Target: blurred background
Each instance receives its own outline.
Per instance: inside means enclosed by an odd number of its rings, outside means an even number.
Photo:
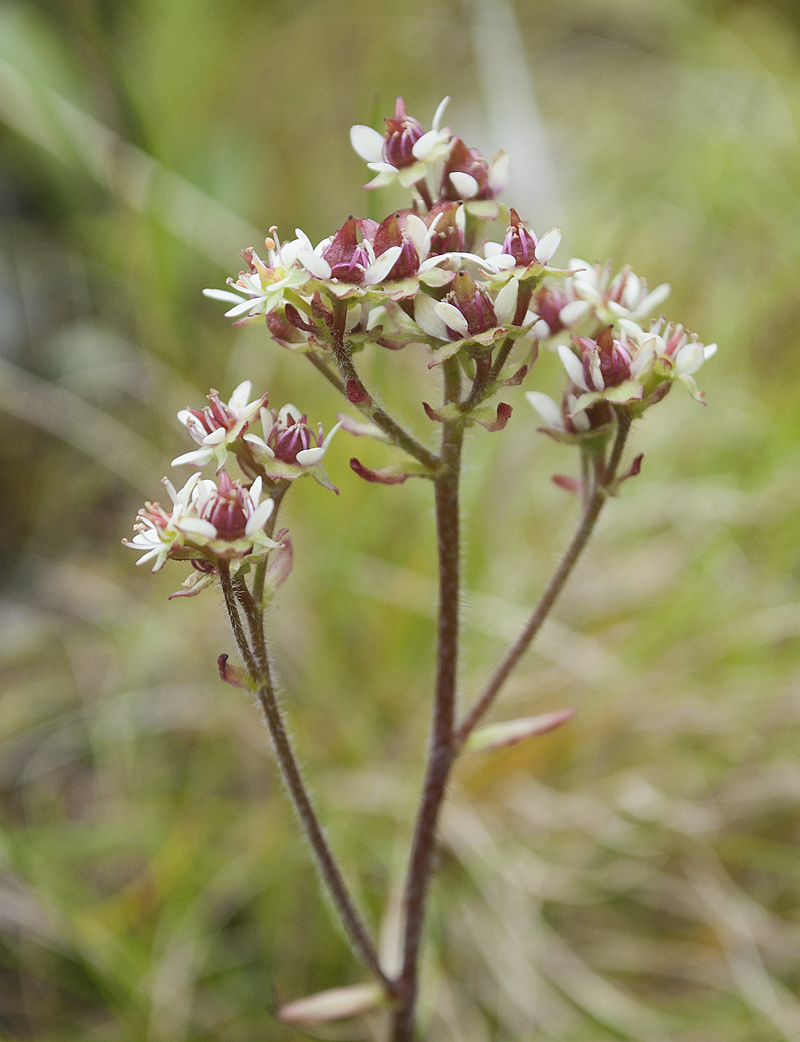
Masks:
[[[238,248],[260,243],[271,224],[322,238],[350,214],[386,214],[396,197],[361,193],[367,172],[347,141],[351,123],[379,124],[399,93],[425,125],[446,93],[450,126],[489,157],[501,145],[513,156],[508,199],[540,234],[558,222],[565,239],[555,261],[610,258],[674,289],[665,311],[721,350],[700,374],[707,410],[678,388],[635,431],[644,471],[611,506],[570,588],[495,711],[496,719],[574,706],[577,717],[560,731],[504,752],[461,761],[446,810],[424,973],[426,1037],[437,1042],[668,1042],[777,1042],[800,1037],[800,625],[798,335],[800,324],[800,19],[795,3],[724,0],[409,0],[405,3],[166,0],[7,0],[0,8],[0,671],[0,1032],[5,1039],[114,1042],[243,1042],[300,1037],[273,1019],[274,1003],[362,979],[320,895],[253,706],[217,678],[215,656],[234,647],[216,595],[168,603],[187,571],[176,563],[152,577],[121,544],[143,499],[157,497],[170,460],[190,447],[174,412],[247,378],[276,405],[292,401],[329,426],[341,403],[308,364],[270,343],[261,325],[237,331],[200,291],[239,271]],[[380,466],[384,450],[336,436],[326,463],[341,496],[301,481],[286,504],[297,563],[272,615],[272,639],[294,735],[345,870],[376,927],[401,876],[421,773],[430,699],[435,579],[430,488],[366,486],[347,468],[351,453]],[[508,391],[516,412],[505,433],[471,437],[467,477],[463,697],[473,697],[525,617],[570,533],[577,506],[547,478],[575,467],[570,451],[541,438],[521,388]],[[364,358],[368,378],[422,439],[435,435],[419,407],[429,380],[422,351]],[[539,361],[527,385],[554,392],[562,377],[551,355]],[[320,1031],[320,1038],[353,1038],[379,1030],[371,1024]]]

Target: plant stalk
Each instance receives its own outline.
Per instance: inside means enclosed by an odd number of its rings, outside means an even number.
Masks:
[[[251,677],[258,686],[257,696],[266,720],[283,778],[315,860],[319,872],[354,951],[384,987],[389,995],[394,994],[396,987],[381,970],[377,950],[357,910],[315,811],[287,732],[273,686],[268,653],[264,636],[262,612],[243,581],[232,580],[227,562],[219,562],[219,573],[225,602],[238,646]],[[248,643],[238,610],[237,599],[248,622],[252,646]]]
[[[463,424],[457,419],[443,422],[441,468],[434,478],[439,566],[439,605],[435,702],[426,775],[415,827],[404,895],[404,914],[405,926],[402,970],[398,981],[399,1001],[393,1016],[391,1042],[409,1042],[413,1039],[418,980],[418,960],[434,858],[437,822],[450,770],[456,755],[453,739],[456,699],[460,581],[459,496]],[[449,359],[443,364],[445,383],[444,405],[459,401],[461,388],[460,370],[456,359]]]
[[[608,488],[614,480],[621,461],[631,422],[626,413],[619,413],[615,440],[607,463],[598,460],[597,473],[590,491],[584,488],[584,508],[575,534],[526,625],[497,668],[479,697],[455,732],[456,747],[460,747],[494,701],[506,680],[538,633],[579,559],[591,536],[608,494]],[[584,481],[588,477],[584,469]]]

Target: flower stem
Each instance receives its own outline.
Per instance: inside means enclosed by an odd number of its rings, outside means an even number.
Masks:
[[[584,491],[584,509],[576,532],[526,625],[497,668],[479,697],[455,732],[455,743],[458,748],[464,743],[475,726],[494,701],[506,680],[536,636],[568,579],[590,538],[608,494],[607,488],[614,479],[622,457],[631,422],[627,414],[619,413],[615,440],[608,462],[597,467],[598,476],[590,492]]]
[[[456,695],[460,571],[459,548],[459,484],[463,435],[463,424],[457,419],[443,422],[441,467],[434,479],[439,561],[439,606],[437,668],[434,711],[425,781],[416,823],[404,895],[405,928],[402,971],[398,982],[400,998],[392,1023],[392,1042],[410,1042],[413,1037],[418,979],[418,959],[433,864],[437,822],[450,770],[456,755],[453,739]],[[457,359],[444,362],[445,404],[459,401],[461,380]]]
[[[395,993],[395,986],[382,971],[376,947],[368,933],[352,899],[337,862],[324,834],[303,778],[285,726],[274,688],[264,633],[262,612],[243,580],[232,579],[228,562],[220,561],[219,572],[223,594],[237,644],[251,676],[258,687],[257,696],[266,720],[284,781],[313,854],[319,872],[354,951],[390,994]],[[247,620],[252,644],[248,643],[238,610],[237,599]]]
[[[348,398],[363,414],[367,416],[398,446],[431,471],[436,471],[440,464],[439,457],[420,444],[380,407],[373,404],[372,397],[364,384],[353,363],[351,350],[344,338],[344,320],[346,316],[346,307],[343,302],[339,301],[334,304],[334,326],[331,331],[331,344],[335,361],[344,385],[343,392]]]

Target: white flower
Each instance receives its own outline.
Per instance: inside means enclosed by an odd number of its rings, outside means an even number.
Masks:
[[[603,324],[615,322],[622,318],[635,322],[645,319],[668,298],[671,288],[666,282],[649,292],[646,281],[635,274],[628,265],[612,278],[611,263],[589,265],[586,261],[573,257],[569,262],[569,269],[578,269],[567,283],[567,289],[576,300],[583,301],[585,306],[584,315],[593,310],[598,321]]]
[[[201,467],[216,458],[218,472],[225,464],[229,445],[239,438],[251,420],[266,403],[267,394],[248,403],[252,382],[246,379],[236,388],[227,404],[220,401],[218,392],[212,389],[208,397],[211,404],[202,410],[187,409],[179,412],[177,417],[187,428],[193,438],[202,448],[182,455],[172,461],[173,466],[187,464]]]
[[[171,482],[164,477],[163,482],[173,503],[173,509],[169,513],[158,503],[145,502],[145,506],[139,513],[134,527],[137,533],[131,541],[123,540],[125,545],[145,553],[136,561],[137,566],[156,557],[152,571],[156,572],[162,568],[171,551],[183,546],[187,540],[198,539],[203,542],[216,537],[216,530],[213,525],[199,517],[193,497],[199,481],[199,473],[195,473],[178,493]]]
[[[160,570],[168,558],[217,560],[253,556],[262,556],[281,545],[270,538],[264,530],[274,510],[274,501],[270,498],[261,501],[262,479],[258,477],[248,489],[232,479],[222,470],[218,487],[214,481],[200,479],[199,474],[195,473],[178,493],[165,477],[164,482],[173,504],[172,510],[168,512],[158,503],[147,502],[138,515],[134,527],[137,533],[131,541],[124,541],[125,545],[144,552],[136,564],[141,564],[155,557],[154,572]]]
[[[440,129],[441,120],[449,100],[447,96],[439,105],[434,116],[431,130],[425,133],[417,120],[407,116],[402,98],[398,98],[394,117],[386,120],[387,130],[385,134],[363,125],[352,126],[350,134],[353,148],[367,163],[369,169],[376,172],[377,176],[364,187],[369,188],[378,188],[389,184],[396,180],[406,189],[425,177],[429,165],[446,155],[449,149],[451,137],[449,128]]]
[[[215,289],[204,289],[203,294],[208,297],[235,304],[225,313],[226,317],[238,318],[245,315],[241,321],[252,319],[262,314],[269,314],[281,304],[287,291],[301,289],[311,276],[298,263],[298,256],[301,252],[313,250],[306,234],[296,228],[297,239],[281,245],[277,235],[277,230],[274,226],[270,231],[272,236],[265,241],[268,251],[268,263],[264,262],[252,248],[242,251],[250,270],[241,273],[236,281],[229,279],[228,283],[236,293]]]
[[[717,344],[703,345],[694,334],[690,334],[680,324],[669,323],[662,317],[652,323],[649,331],[645,332],[633,322],[623,319],[620,323],[628,337],[641,346],[641,350],[649,349],[655,358],[655,369],[663,377],[670,380],[678,379],[686,385],[693,397],[704,404],[706,400],[693,377],[707,359],[717,353]]]
[[[307,416],[289,403],[277,413],[262,407],[260,414],[264,438],[248,433],[243,437],[252,448],[256,457],[269,478],[293,480],[309,473],[325,487],[337,491],[330,481],[321,463],[331,441],[341,424],[337,422],[323,439],[323,428],[320,422],[316,434],[307,422]]]

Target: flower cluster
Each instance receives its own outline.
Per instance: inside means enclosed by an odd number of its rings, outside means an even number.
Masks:
[[[166,477],[163,482],[172,502],[172,510],[168,511],[158,503],[147,502],[137,517],[136,536],[125,544],[144,553],[136,563],[141,564],[154,559],[153,572],[160,570],[168,558],[206,561],[227,560],[247,556],[257,558],[280,546],[264,530],[274,510],[274,501],[270,498],[262,499],[262,479],[258,476],[249,488],[238,481],[232,481],[226,471],[221,471],[218,486],[214,481],[201,479],[199,473],[195,473],[178,492]]]
[[[303,415],[291,404],[277,412],[267,409],[267,393],[250,402],[251,382],[246,380],[236,388],[226,404],[212,388],[205,409],[186,408],[177,415],[200,448],[177,457],[172,464],[201,467],[215,461],[218,481],[202,479],[198,470],[178,492],[167,478],[163,481],[172,503],[171,510],[150,501],[138,512],[133,540],[122,541],[142,554],[136,564],[154,561],[152,571],[160,571],[167,559],[190,560],[196,570],[176,596],[194,595],[211,583],[221,561],[258,562],[277,550],[279,563],[270,570],[282,581],[291,562],[291,545],[283,530],[277,540],[272,538],[277,503],[291,482],[309,473],[321,484],[335,491],[321,463],[338,422],[325,437],[321,423],[314,432]],[[230,453],[238,460],[245,480],[231,478],[225,469]],[[259,414],[265,439],[248,432],[255,415]]]
[[[439,408],[421,402],[430,421],[480,424],[490,431],[503,430],[512,412],[510,404],[483,404],[503,387],[519,384],[528,376],[542,343],[558,352],[568,379],[559,403],[535,390],[528,397],[545,421],[544,431],[561,441],[602,447],[623,417],[627,423],[663,398],[677,380],[702,402],[694,374],[716,349],[662,316],[650,319],[670,295],[667,283],[652,289],[630,269],[572,259],[566,269],[550,265],[562,237],[558,227],[538,236],[514,208],[505,209],[496,199],[508,181],[509,159],[502,151],[490,161],[441,124],[447,99],[440,105],[428,131],[399,98],[383,132],[361,125],[351,128],[351,142],[374,175],[365,189],[397,184],[411,192],[409,204],[378,221],[349,215],[338,229],[315,245],[300,228],[284,243],[272,227],[263,257],[251,247],[241,252],[246,268],[223,289],[207,289],[205,295],[231,305],[226,313],[238,325],[264,320],[273,339],[289,350],[306,354],[368,419],[361,423],[345,415],[327,435],[292,404],[270,410],[266,394],[252,399],[250,380],[239,385],[226,403],[212,389],[207,406],[178,414],[196,446],[172,462],[216,469],[219,484],[194,476],[179,493],[167,482],[173,510],[148,503],[139,516],[132,545],[159,569],[170,556],[200,561],[206,571],[221,560],[261,558],[279,545],[271,538],[275,504],[295,479],[309,473],[325,487],[336,491],[321,463],[336,428],[393,442],[416,459],[374,471],[352,459],[352,470],[369,480],[398,483],[415,474],[431,477],[437,457],[408,438],[375,407],[355,368],[355,353],[373,345],[394,351],[412,344],[428,346],[428,367],[457,363],[462,377],[472,382],[460,399]],[[244,480],[232,481],[225,470],[231,455],[239,462]],[[490,222],[501,222],[492,236]]]
[[[396,183],[412,192],[409,205],[379,221],[348,216],[340,228],[315,246],[302,231],[282,246],[273,227],[264,261],[251,248],[242,252],[248,266],[226,290],[206,290],[205,294],[234,304],[226,314],[242,324],[264,317],[273,339],[288,349],[335,360],[340,369],[343,344],[349,353],[373,344],[392,350],[420,343],[430,347],[429,367],[457,356],[466,372],[481,384],[469,398],[475,409],[491,394],[526,375],[541,343],[557,349],[570,379],[563,405],[546,405],[548,429],[554,430],[554,407],[562,417],[560,433],[572,435],[613,420],[613,409],[626,409],[635,416],[662,398],[677,378],[702,402],[693,374],[715,349],[662,318],[648,321],[670,294],[666,282],[652,289],[627,266],[615,274],[610,262],[590,264],[575,257],[564,270],[550,265],[562,235],[557,227],[538,237],[514,208],[506,210],[496,199],[508,181],[509,159],[502,151],[490,161],[441,124],[447,99],[438,107],[430,130],[409,113],[399,97],[392,117],[386,118],[383,132],[359,124],[351,129],[351,142],[375,176],[365,187],[371,189]],[[260,406],[231,401],[231,411],[241,419],[261,412],[265,436],[244,435],[253,452],[278,475],[282,458],[272,426],[283,421]],[[198,417],[190,428],[203,447],[193,455],[221,460],[236,425],[212,429]],[[292,465],[312,458],[324,442],[307,438]],[[494,238],[487,233],[490,221],[505,219],[505,231]]]

